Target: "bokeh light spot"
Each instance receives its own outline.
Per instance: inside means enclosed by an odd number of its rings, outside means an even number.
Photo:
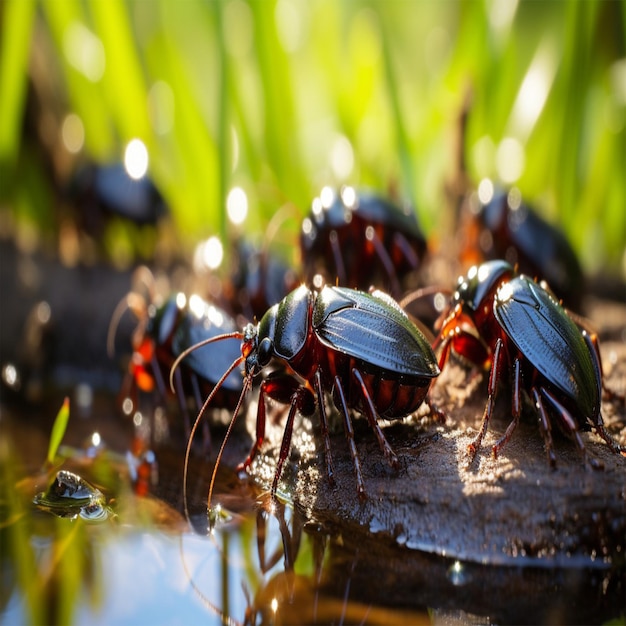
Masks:
[[[138,180],[146,174],[149,161],[147,148],[141,140],[137,139],[133,139],[129,143],[126,148],[124,156],[124,166],[129,176],[135,180]]]
[[[102,78],[105,68],[105,52],[104,47],[100,39],[83,24],[75,21],[68,26],[63,35],[63,45],[65,54],[70,64],[92,82],[97,82]]]
[[[73,154],[77,153],[83,148],[85,137],[84,125],[80,117],[74,113],[70,113],[64,118],[61,129],[61,136],[63,144],[68,151]]]
[[[197,245],[194,255],[194,259],[193,263],[194,267],[197,272],[204,272],[216,269],[221,265],[223,258],[223,246],[218,237],[213,236]]]
[[[236,225],[242,224],[246,219],[248,212],[248,199],[244,190],[240,187],[233,187],[228,194],[226,202],[228,216],[231,222]]]
[[[510,184],[516,182],[523,173],[525,165],[525,155],[523,146],[516,138],[508,137],[502,140],[498,146],[496,157],[496,166],[499,177],[505,183]]]

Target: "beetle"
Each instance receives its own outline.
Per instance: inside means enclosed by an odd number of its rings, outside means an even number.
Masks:
[[[221,382],[238,366],[244,365],[243,389],[229,429],[234,423],[244,398],[252,386],[253,379],[273,363],[281,367],[261,381],[256,419],[256,437],[249,454],[239,469],[249,468],[265,438],[266,400],[270,398],[289,405],[278,461],[270,493],[274,499],[284,463],[289,453],[295,414],[312,415],[317,407],[323,438],[327,477],[330,483],[334,483],[325,394],[330,394],[341,415],[356,475],[357,491],[360,497],[366,496],[350,415],[350,408],[365,414],[390,465],[398,468],[398,460],[378,423],[379,418],[392,419],[401,418],[414,412],[426,398],[432,380],[440,374],[433,350],[424,336],[392,298],[378,290],[371,294],[336,286],[325,286],[319,291],[310,290],[306,285],[301,285],[268,310],[257,325],[249,324],[242,331],[203,341],[198,346],[230,337],[242,339],[240,355],[225,372]],[[209,491],[209,511],[215,475],[228,435],[228,431],[217,457]],[[192,436],[204,411],[219,388],[220,381],[207,399],[192,429]],[[178,363],[194,346],[181,354],[170,371],[170,385]],[[187,464],[191,442],[191,437],[187,447],[184,474],[186,484]]]
[[[539,422],[550,466],[556,467],[556,460],[551,433],[552,420],[574,439],[586,461],[586,450],[579,432],[594,429],[614,453],[624,453],[623,449],[605,429],[601,412],[602,370],[597,340],[587,330],[581,329],[549,291],[524,274],[516,275],[512,266],[504,260],[494,260],[472,267],[466,276],[461,276],[434,346],[435,350],[441,349],[438,367],[443,368],[452,350],[478,366],[489,366],[488,398],[478,434],[467,448],[472,462],[475,458],[493,412],[499,383],[506,374],[510,375],[512,386],[512,419],[503,435],[492,448],[494,458],[510,439],[520,419],[523,390],[531,397],[539,414]],[[601,465],[593,459],[591,465],[597,468]]]
[[[131,178],[124,163],[118,162],[102,165],[88,164],[78,168],[68,186],[66,193],[69,199],[81,207],[86,229],[92,235],[100,231],[107,217],[114,216],[129,220],[140,226],[149,225],[154,226],[167,215],[168,209],[162,195],[148,176],[143,176],[138,179]]]
[[[166,380],[173,362],[186,348],[208,338],[219,336],[236,329],[235,323],[225,311],[194,294],[188,298],[181,292],[172,295],[163,304],[157,305],[153,296],[150,302],[136,292],[131,292],[120,302],[113,315],[108,337],[109,353],[112,352],[114,334],[120,317],[126,309],[130,309],[139,321],[132,338],[133,352],[121,392],[124,410],[128,415],[137,409],[137,391],[149,393],[156,392],[164,402],[167,396]],[[190,421],[186,398],[192,397],[198,410],[203,405],[203,397],[211,391],[230,362],[239,355],[239,342],[232,341],[218,350],[212,347],[188,355],[176,373],[174,384],[187,435],[190,431]],[[242,378],[237,372],[222,382],[216,405],[229,410],[233,410],[242,387]]]
[[[465,268],[488,260],[503,259],[517,267],[519,272],[545,281],[559,298],[569,307],[576,311],[580,310],[584,281],[583,271],[575,252],[562,231],[547,221],[534,209],[522,199],[518,189],[493,191],[491,184],[486,184],[487,192],[472,195],[467,201],[469,208],[463,215],[463,222],[460,231],[462,244],[460,256]]]
[[[326,282],[367,291],[373,285],[390,291],[397,298],[402,294],[402,282],[409,273],[419,268],[426,253],[427,245],[417,221],[415,211],[408,207],[401,207],[373,193],[366,191],[356,191],[353,187],[345,186],[337,193],[327,186],[314,200],[309,215],[302,221],[300,243],[305,280],[309,286],[319,289]]]
[[[235,314],[242,314],[247,320],[260,319],[265,312],[274,304],[280,301],[297,286],[296,272],[292,269],[279,256],[269,253],[266,246],[257,246],[244,239],[239,239],[233,242],[231,259],[232,269],[228,280],[222,283],[222,289],[224,293],[224,299]]]

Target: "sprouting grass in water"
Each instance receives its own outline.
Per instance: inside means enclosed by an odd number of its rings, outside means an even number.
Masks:
[[[64,437],[69,420],[70,412],[70,402],[68,397],[65,397],[64,401],[55,418],[51,432],[48,449],[47,458],[48,465],[52,466],[56,457],[60,445]]]

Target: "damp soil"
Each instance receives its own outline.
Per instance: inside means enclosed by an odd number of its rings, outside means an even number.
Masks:
[[[358,498],[353,466],[339,419],[332,422],[331,443],[336,480],[332,487],[326,479],[316,420],[298,419],[292,449],[279,488],[279,499],[290,507],[290,533],[296,525],[312,545],[324,547],[323,565],[307,577],[289,567],[298,558],[283,547],[282,569],[260,588],[253,602],[259,611],[256,622],[270,617],[276,585],[289,590],[280,621],[287,623],[306,615],[306,622],[473,621],[479,619],[502,623],[602,623],[626,614],[626,458],[612,453],[594,433],[582,434],[588,456],[602,462],[604,470],[592,471],[571,440],[555,432],[556,470],[549,467],[533,407],[525,403],[521,423],[496,460],[490,450],[510,422],[510,392],[500,390],[495,414],[474,462],[470,464],[466,449],[478,430],[486,398],[485,377],[454,361],[436,383],[435,399],[448,416],[444,424],[432,419],[425,407],[406,420],[384,423],[384,432],[399,458],[399,469],[390,468],[365,420],[355,416],[354,428],[368,498]],[[112,360],[105,352],[107,327],[115,305],[129,289],[131,274],[100,267],[66,269],[50,259],[22,255],[6,244],[0,245],[0,279],[5,300],[0,327],[1,367],[15,363],[21,376],[19,388],[3,383],[1,425],[22,461],[16,467],[30,468],[45,452],[51,419],[63,396],[70,394],[78,419],[72,419],[65,444],[80,447],[96,425],[110,449],[125,454],[133,437],[133,424],[120,415],[116,395],[121,383],[121,357]],[[233,468],[244,458],[254,434],[254,398],[234,431],[219,470],[215,498],[235,519],[256,517],[267,498],[282,435],[280,407],[273,405],[265,448],[247,476],[237,476]],[[172,533],[189,532],[182,509],[182,468],[185,438],[181,427],[154,444],[160,475],[150,494],[152,527]],[[607,388],[626,393],[626,308],[619,287],[616,300],[589,296],[585,312],[599,334]],[[206,496],[214,457],[226,427],[221,423],[213,426],[212,454],[194,447],[188,486],[192,524],[200,534],[206,533]],[[601,408],[608,431],[626,446],[626,411],[621,401],[606,397]],[[43,301],[50,307],[50,318],[37,314]],[[119,340],[122,344],[132,329],[121,327]],[[278,533],[284,545],[286,533]]]

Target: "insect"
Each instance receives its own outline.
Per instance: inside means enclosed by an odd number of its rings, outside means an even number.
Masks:
[[[288,456],[296,412],[312,416],[317,406],[323,439],[328,481],[334,483],[325,395],[330,394],[341,415],[355,471],[358,495],[366,497],[350,414],[350,408],[365,414],[390,465],[398,467],[398,460],[378,423],[379,418],[393,419],[403,417],[415,411],[425,399],[432,380],[440,373],[433,350],[423,335],[394,301],[382,292],[366,293],[342,287],[325,286],[319,291],[313,291],[302,285],[268,310],[257,325],[249,324],[242,331],[206,340],[197,346],[235,336],[241,339],[241,354],[226,371],[205,403],[203,410],[211,402],[221,383],[239,365],[244,364],[243,389],[231,421],[231,429],[244,398],[252,386],[253,379],[273,362],[283,367],[261,381],[256,420],[256,438],[248,456],[239,469],[249,468],[265,437],[266,399],[270,398],[289,405],[279,457],[271,489],[274,498],[284,462]],[[178,363],[194,346],[180,355],[169,374],[171,383]],[[209,491],[209,511],[215,475],[214,470]],[[228,431],[216,462],[217,469],[228,435]],[[201,410],[192,430],[192,436],[202,415]],[[187,474],[188,443],[184,474]]]
[[[164,200],[152,181],[147,175],[136,180],[131,177],[123,162],[97,166],[92,164],[81,167],[75,174],[67,190],[67,195],[81,208],[87,231],[93,234],[99,232],[108,218],[114,216],[129,220],[139,225],[154,225],[167,214],[168,210]]]
[[[235,313],[241,313],[247,320],[260,319],[265,312],[274,304],[280,301],[297,286],[296,273],[284,262],[277,256],[269,253],[266,247],[258,247],[245,240],[234,241],[232,258],[233,268],[229,280],[224,282],[222,286],[226,302],[233,308]]]
[[[439,366],[443,369],[451,350],[479,366],[489,366],[488,398],[478,434],[468,449],[471,460],[475,458],[493,412],[499,383],[504,376],[510,376],[512,385],[512,419],[504,434],[491,449],[495,457],[510,439],[520,419],[523,390],[531,397],[539,413],[539,422],[550,465],[554,467],[556,462],[550,426],[554,419],[564,432],[572,436],[585,459],[587,454],[579,431],[595,430],[615,454],[624,451],[605,429],[600,409],[602,385],[601,365],[597,341],[585,330],[581,330],[565,310],[546,289],[525,275],[515,275],[513,267],[505,261],[495,260],[472,267],[466,276],[460,277],[447,314],[435,343],[435,349],[441,348]],[[599,463],[593,459],[591,466],[600,467]]]
[[[109,330],[109,352],[111,353],[116,326],[125,309],[130,308],[139,321],[132,340],[133,352],[122,389],[124,411],[129,414],[137,410],[139,391],[159,394],[161,401],[165,401],[167,394],[166,380],[173,362],[186,348],[208,338],[219,336],[235,329],[234,322],[225,311],[194,294],[188,298],[180,291],[158,306],[132,291],[116,308]],[[210,393],[224,370],[239,354],[239,343],[231,341],[218,350],[209,346],[206,350],[189,354],[175,374],[174,385],[181,412],[184,417],[187,434],[190,430],[190,420],[186,398],[191,397],[199,410],[206,394]],[[216,405],[222,408],[233,410],[242,387],[242,378],[237,372],[222,382]]]
[[[318,289],[326,282],[368,291],[372,285],[389,290],[396,298],[401,296],[403,279],[411,272],[419,268],[427,249],[426,241],[419,227],[415,213],[409,206],[402,208],[374,194],[363,191],[357,193],[354,188],[346,186],[337,194],[330,187],[325,187],[318,198],[313,201],[310,215],[303,220],[300,241],[306,283]]]
[[[518,267],[519,272],[535,278],[545,280],[554,292],[566,305],[574,310],[580,310],[584,279],[579,261],[569,242],[559,229],[541,217],[536,211],[523,201],[517,189],[493,192],[493,188],[487,184],[489,193],[482,193],[484,201],[480,201],[481,193],[472,197],[470,209],[464,213],[464,222],[460,232],[462,240],[461,258],[466,268],[487,260],[503,259]]]

